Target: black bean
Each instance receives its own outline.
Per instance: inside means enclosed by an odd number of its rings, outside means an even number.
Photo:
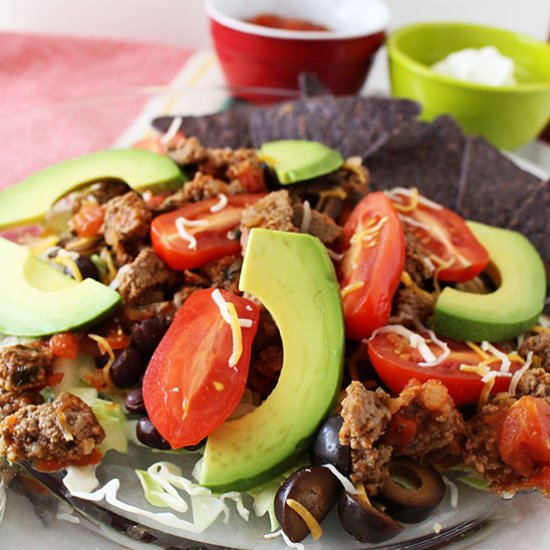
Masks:
[[[138,388],[130,391],[126,396],[124,404],[126,409],[129,413],[136,414],[145,414],[146,412],[144,403],[142,389]]]
[[[98,270],[96,266],[91,259],[84,255],[80,255],[76,260],[76,264],[79,269],[83,279],[90,278],[99,281],[100,279],[100,275]]]
[[[100,279],[99,271],[95,265],[87,256],[80,255],[74,260],[80,272],[83,279],[90,278],[99,281]],[[68,268],[66,267],[62,270],[65,274],[74,278],[74,273]]]
[[[148,417],[143,417],[138,420],[136,427],[136,435],[140,442],[150,447],[163,450],[167,450],[171,449],[170,444],[162,437]]]
[[[115,385],[120,388],[128,388],[138,383],[142,374],[144,373],[146,366],[146,359],[141,351],[137,348],[133,346],[129,346],[122,351],[115,360],[110,370],[110,378]]]
[[[132,340],[135,345],[142,350],[151,353],[159,344],[167,329],[167,323],[165,319],[161,317],[153,317],[155,318],[145,320],[132,326],[131,331]]]

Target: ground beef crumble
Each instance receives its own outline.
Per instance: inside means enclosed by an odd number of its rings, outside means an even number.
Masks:
[[[461,414],[456,408],[445,386],[437,380],[429,380],[423,384],[415,379],[411,379],[397,398],[392,399],[391,405],[392,413],[392,419],[388,427],[388,435],[386,442],[394,445],[394,455],[399,456],[407,456],[423,462],[437,455],[438,460],[450,456],[457,456],[461,453],[465,427]],[[408,423],[416,428],[410,431],[407,437],[396,437],[399,432],[400,426]]]
[[[516,474],[513,469],[502,461],[499,455],[497,434],[500,426],[504,420],[506,414],[511,406],[515,403],[516,399],[505,393],[498,393],[489,402],[466,423],[466,436],[463,454],[464,463],[473,469],[485,479],[491,482],[497,491],[499,486],[510,488],[521,482],[521,477]]]
[[[523,396],[528,395],[550,399],[550,373],[540,366],[536,368],[529,368],[521,377],[517,386],[516,393],[517,396]]]
[[[207,156],[207,150],[197,138],[192,136],[174,140],[168,143],[167,150],[170,157],[177,163],[181,165],[197,164],[206,160]]]
[[[250,368],[246,386],[259,394],[262,398],[266,398],[274,388],[278,380],[283,363],[283,350],[281,346],[274,345],[263,348],[260,352],[253,353],[250,364]]]
[[[341,414],[344,421],[339,433],[340,444],[351,446],[352,473],[350,477],[354,483],[363,483],[367,494],[371,495],[376,494],[387,474],[385,466],[391,457],[391,446],[377,443],[384,432],[391,416],[390,411],[390,396],[380,388],[375,391],[368,391],[359,381],[353,381],[346,389],[346,396],[343,400]]]
[[[400,287],[394,296],[392,306],[392,311],[390,321],[391,324],[400,324],[408,328],[414,329],[418,328],[418,320],[425,326],[434,313],[434,300],[426,295],[420,293],[411,288],[404,287]]]
[[[529,352],[532,351],[535,359],[536,357],[535,365],[541,367],[550,373],[550,333],[545,332],[531,336],[523,341],[517,352],[523,357],[526,358]]]
[[[411,277],[416,284],[422,288],[426,287],[426,282],[433,278],[435,271],[434,266],[429,257],[429,253],[422,245],[413,233],[407,227],[404,223],[405,228],[404,231],[405,237],[406,251],[405,264],[404,269]]]
[[[275,230],[283,231],[296,232],[297,228],[293,223],[293,209],[288,191],[284,190],[280,190],[269,194],[255,203],[249,206],[243,211],[240,228],[241,230],[241,242],[243,253],[245,251],[251,229],[258,227]]]
[[[138,193],[132,191],[123,195],[115,197],[107,202],[105,206],[105,218],[103,227],[105,242],[113,248],[118,262],[121,265],[128,263],[135,257],[144,243],[149,231],[152,216],[145,202]]]
[[[37,344],[27,345],[19,344],[10,346],[0,347],[0,388],[7,392],[15,392],[19,393],[26,392],[30,390],[39,390],[46,386],[47,379],[51,371],[53,356],[48,346]]]
[[[196,172],[193,180],[185,183],[183,187],[165,199],[157,209],[158,212],[167,212],[181,207],[185,204],[191,202],[197,202],[217,197],[221,194],[229,194],[229,188],[228,184],[208,174],[204,174],[201,172]]]
[[[126,304],[148,304],[164,300],[164,290],[174,286],[177,282],[178,278],[177,274],[168,267],[156,254],[152,248],[144,248],[133,262],[120,269],[117,276],[118,280],[118,291]]]
[[[310,222],[305,230],[305,232],[318,238],[326,245],[332,244],[342,236],[342,228],[336,224],[331,217],[316,210],[311,210]],[[304,208],[303,204],[293,204],[293,223],[297,228],[301,228],[304,215]]]
[[[5,456],[10,463],[28,460],[60,461],[69,464],[79,460],[91,454],[97,444],[101,443],[105,436],[104,431],[96,419],[90,407],[77,397],[67,393],[62,393],[51,403],[25,406],[0,422],[0,455]]]
[[[37,405],[43,402],[42,396],[37,392],[26,392],[22,393],[6,392],[0,391],[0,420],[12,414],[21,408],[28,405]]]

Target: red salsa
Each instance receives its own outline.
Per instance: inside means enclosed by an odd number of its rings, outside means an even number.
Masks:
[[[246,20],[249,23],[266,27],[288,30],[301,31],[327,31],[331,30],[323,25],[300,19],[283,17],[274,14],[264,13]]]

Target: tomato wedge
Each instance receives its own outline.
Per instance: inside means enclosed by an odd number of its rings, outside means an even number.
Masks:
[[[254,302],[222,290],[205,289],[194,292],[184,303],[152,357],[143,380],[143,396],[146,409],[155,427],[174,449],[199,443],[227,418],[238,404],[244,391],[248,372],[252,344],[259,321],[259,308]],[[238,317],[251,325],[240,327],[242,348],[240,356],[234,365],[230,366],[230,359],[234,353],[233,330],[222,316],[221,310],[214,300],[215,292],[226,302],[233,304]]]
[[[151,238],[154,250],[172,269],[179,270],[193,269],[224,256],[239,253],[241,249],[239,240],[227,234],[239,226],[243,210],[247,206],[256,202],[265,195],[261,194],[240,194],[227,197],[227,204],[218,211],[211,211],[221,204],[219,199],[215,198],[188,204],[177,210],[156,217],[151,224]],[[183,222],[180,226],[189,235],[184,239],[176,226],[178,218]]]
[[[386,332],[377,334],[368,341],[368,353],[373,366],[384,383],[393,393],[400,393],[410,379],[415,378],[423,383],[430,379],[436,379],[446,386],[457,407],[469,403],[476,403],[484,386],[479,374],[460,370],[460,365],[478,366],[483,359],[465,343],[440,338],[448,345],[451,354],[440,364],[429,367],[425,367],[418,365],[424,361],[419,351],[411,346],[408,338],[395,332]],[[510,376],[496,376],[492,392],[507,391],[511,380]],[[428,340],[428,335],[422,334],[427,340],[428,346],[436,358],[440,356],[443,350],[434,343]],[[512,360],[509,370],[512,374],[523,365],[519,360]],[[495,361],[487,365],[489,369],[497,371],[500,367],[500,361]]]
[[[479,242],[468,227],[465,221],[456,213],[438,204],[420,197],[418,201],[413,201],[413,195],[397,192],[391,193],[394,199],[394,206],[401,211],[401,218],[403,222],[429,252],[442,261],[441,265],[452,263],[440,271],[438,276],[442,281],[464,282],[478,275],[487,265],[489,261],[489,253]]]
[[[550,404],[544,399],[525,395],[510,407],[498,432],[498,447],[502,460],[511,466],[519,473],[524,476],[529,477],[535,474],[537,469],[542,466],[550,466]],[[550,490],[550,484],[545,488]]]
[[[386,324],[390,316],[393,296],[399,284],[404,265],[405,255],[405,244],[403,230],[397,213],[390,200],[384,193],[376,192],[368,195],[355,207],[343,229],[348,246],[340,263],[340,280],[347,337],[353,339],[362,339],[368,337],[377,328]]]

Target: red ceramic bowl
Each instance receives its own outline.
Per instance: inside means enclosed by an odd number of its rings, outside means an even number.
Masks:
[[[245,86],[296,89],[300,72],[314,73],[336,95],[357,93],[365,80],[376,52],[384,41],[386,28],[389,20],[389,10],[381,0],[247,0],[207,0],[206,7],[210,22],[214,44],[228,83],[232,86]],[[299,31],[279,29],[247,23],[249,18],[265,13],[300,19],[324,25],[330,31]]]

